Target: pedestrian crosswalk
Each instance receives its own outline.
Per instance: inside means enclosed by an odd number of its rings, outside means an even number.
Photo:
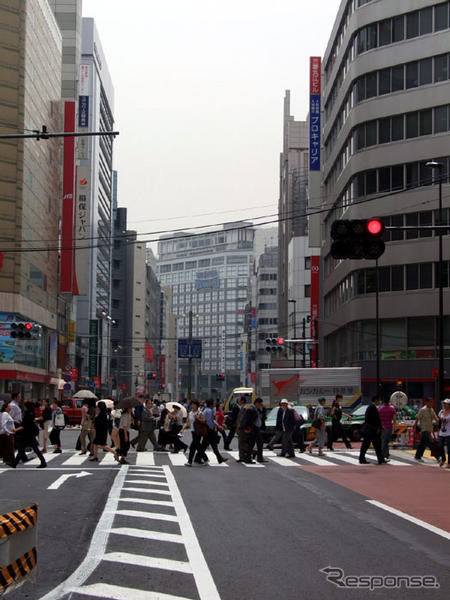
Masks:
[[[93,542],[84,561],[72,575],[40,600],[58,600],[69,595],[72,600],[84,600],[88,598],[103,598],[111,600],[219,600],[219,595],[198,541],[188,513],[169,465],[144,467],[127,465],[119,469],[105,507],[93,537]],[[100,534],[104,539],[98,541]]]
[[[354,465],[360,467],[359,460],[359,452],[355,450],[338,450],[319,457],[317,453],[297,453],[291,458],[281,456],[272,451],[264,451],[264,463],[245,464],[238,461],[239,456],[238,451],[221,451],[222,456],[229,460],[219,464],[213,452],[207,451],[208,467],[219,467],[223,469],[240,468],[267,469],[275,466],[284,468],[321,467],[334,467]],[[89,462],[89,456],[66,450],[61,454],[45,454],[49,468],[69,469],[74,468],[120,468],[111,453],[99,454],[99,462]],[[127,457],[129,464],[144,471],[148,477],[151,468],[157,469],[163,466],[168,465],[175,468],[184,466],[188,460],[183,453],[155,453],[150,452],[130,452]],[[407,456],[399,458],[390,458],[389,466],[410,466],[415,463]],[[39,463],[38,458],[33,458],[24,465],[20,465],[19,469],[36,467]],[[373,451],[369,451],[366,457],[370,464],[376,464],[377,460]]]

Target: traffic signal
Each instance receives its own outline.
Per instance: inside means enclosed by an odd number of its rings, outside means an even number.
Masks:
[[[280,353],[284,350],[284,338],[280,337],[268,337],[270,338],[266,338],[266,350],[267,352]]]
[[[219,374],[217,374],[216,377],[216,381],[224,381],[225,379],[225,374],[223,373]]]
[[[26,322],[11,322],[10,335],[11,337],[17,339],[37,339],[41,338],[42,334],[42,326],[38,324],[34,323]]]
[[[330,252],[333,257],[338,260],[347,259],[368,259],[374,260],[379,258],[384,252],[385,248],[385,244],[382,238],[385,228],[383,222],[379,219],[374,218],[370,219],[338,220],[333,222],[331,229],[331,236],[333,240]]]
[[[151,379],[155,380],[157,377],[157,376],[156,372],[152,372],[151,375]]]

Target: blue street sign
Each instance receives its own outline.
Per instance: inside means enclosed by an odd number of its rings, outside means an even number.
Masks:
[[[178,342],[178,358],[189,358],[189,343],[187,339],[179,339]]]
[[[178,358],[195,358],[200,359],[202,356],[202,339],[192,339],[190,343],[188,339],[178,339]]]
[[[70,373],[69,375],[65,375],[64,380],[66,382],[71,382],[71,378]]]
[[[72,387],[70,383],[65,383],[64,386],[64,390],[71,390]]]
[[[65,398],[73,396],[72,395],[72,390],[70,389],[65,389],[64,391],[63,389],[63,394]]]
[[[92,380],[90,380],[88,386],[89,384],[89,388],[91,389],[95,389],[95,382]]]
[[[200,339],[193,339],[191,342],[190,353],[191,357],[200,359],[202,356],[202,340]]]

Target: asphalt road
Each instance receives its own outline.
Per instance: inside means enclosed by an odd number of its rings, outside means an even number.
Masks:
[[[230,455],[227,466],[183,468],[184,457],[146,454],[137,455],[143,464],[136,466],[137,454],[130,454],[130,466],[117,467],[107,463],[66,466],[73,453],[53,456],[46,471],[27,466],[0,473],[1,496],[40,504],[37,584],[28,584],[10,594],[11,599],[44,600],[110,598],[133,600],[209,600],[245,598],[249,600],[346,598],[433,599],[447,598],[450,587],[450,525],[448,519],[449,473],[431,466],[414,465],[409,458],[398,458],[399,464],[382,466],[352,464],[351,454],[330,453],[321,465],[299,458],[284,462],[271,457],[267,465],[249,468],[236,463]],[[395,588],[394,576],[429,576],[428,585],[440,585],[423,589]],[[72,448],[76,433],[64,431],[63,446]],[[47,489],[62,476],[72,474],[56,489]],[[389,589],[354,588],[358,585],[387,585]],[[351,576],[372,576],[376,579],[349,579],[343,588],[343,578]],[[77,479],[81,471],[91,473]]]

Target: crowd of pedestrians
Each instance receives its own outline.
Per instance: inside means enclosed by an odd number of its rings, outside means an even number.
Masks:
[[[247,404],[244,397],[239,398],[229,414],[225,415],[222,404],[209,401],[192,400],[190,405],[173,402],[166,403],[144,398],[127,398],[117,404],[108,399],[97,401],[89,399],[84,400],[81,412],[81,429],[77,444],[82,455],[89,453],[89,461],[97,462],[99,448],[112,454],[119,464],[128,464],[127,457],[131,445],[139,452],[147,451],[146,445],[149,441],[154,452],[188,453],[186,466],[209,464],[206,449],[211,448],[219,464],[229,460],[218,450],[221,440],[225,451],[231,450],[231,443],[234,437],[238,438],[238,462],[251,464],[267,462],[263,452],[266,435],[266,411],[262,399],[257,397],[253,404]],[[26,450],[31,449],[40,461],[38,468],[46,468],[45,456],[52,444],[54,453],[62,453],[61,432],[65,426],[65,419],[60,401],[44,399],[39,412],[32,401],[21,402],[20,394],[14,393],[3,401],[0,411],[0,456],[5,464],[15,469],[20,462],[27,462]],[[304,418],[286,398],[280,401],[276,417],[275,431],[266,448],[273,450],[275,444],[281,444],[280,457],[295,457],[295,450],[312,453],[317,446],[319,456],[325,456],[324,447],[333,452],[333,443],[341,438],[347,448],[353,448],[341,421],[343,416],[352,418],[341,409],[342,397],[338,393],[330,409],[331,427],[329,422],[325,398],[319,398],[313,413],[312,423],[316,437],[306,446],[304,436]],[[389,445],[396,425],[397,411],[386,398],[380,406],[380,396],[374,396],[365,413],[364,421],[360,430],[363,438],[360,449],[359,462],[367,465],[366,453],[370,446],[374,448],[379,465],[389,462]],[[426,401],[417,414],[416,425],[422,435],[415,456],[420,463],[426,448],[439,447],[435,455],[442,467],[450,468],[450,399],[444,400],[439,415],[434,412],[431,399]],[[187,444],[184,438],[188,431],[192,435]],[[42,449],[38,440],[42,432]]]

